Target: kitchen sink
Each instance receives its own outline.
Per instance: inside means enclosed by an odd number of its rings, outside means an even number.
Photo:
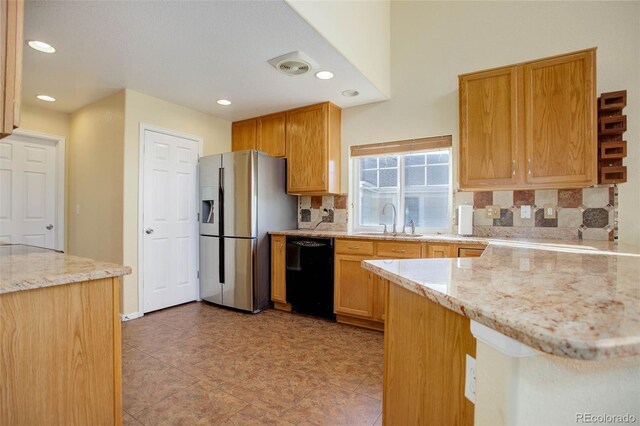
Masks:
[[[410,237],[408,238],[420,237],[424,235],[422,234],[410,234],[400,233],[392,234],[394,233],[373,232],[359,232],[355,235],[369,236],[373,236],[400,237]]]

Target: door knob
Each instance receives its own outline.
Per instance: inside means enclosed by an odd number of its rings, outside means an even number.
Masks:
[[[146,234],[151,234],[155,231],[152,228],[148,228],[145,230]]]
[[[47,230],[51,230],[55,227],[51,224],[50,224],[46,226],[46,227]]]

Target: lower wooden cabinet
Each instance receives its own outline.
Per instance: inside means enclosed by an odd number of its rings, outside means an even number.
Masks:
[[[291,307],[286,300],[286,241],[284,235],[271,235],[271,299],[274,303],[276,309],[291,311]]]
[[[28,425],[49,424],[72,425],[122,425],[121,321],[120,316],[120,277],[114,277],[0,294],[0,378],[1,384],[0,425]]]
[[[345,314],[367,319],[373,319],[373,274],[361,267],[361,261],[372,258],[367,256],[347,255],[338,254],[335,256],[334,269],[334,310],[336,314]]]
[[[486,247],[485,245],[476,244],[468,245],[463,245],[457,244],[455,248],[456,257],[480,257]]]
[[[386,296],[388,289],[389,285],[389,281],[379,276],[374,274],[373,279],[374,294],[373,299],[373,320],[384,322],[385,321],[386,305]]]
[[[447,258],[454,257],[453,254],[454,250],[452,244],[437,244],[425,243],[423,247],[422,255],[426,258]]]

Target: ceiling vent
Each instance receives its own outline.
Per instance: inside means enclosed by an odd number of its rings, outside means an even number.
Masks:
[[[314,68],[318,68],[318,64],[305,54],[299,51],[294,51],[267,61],[278,71],[290,76],[305,74]]]

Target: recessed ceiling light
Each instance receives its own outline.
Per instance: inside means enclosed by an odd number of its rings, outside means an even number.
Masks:
[[[358,91],[353,89],[349,89],[342,92],[342,95],[348,97],[354,97],[359,95],[359,93]]]
[[[30,40],[26,42],[30,47],[41,52],[48,53],[52,53],[56,52],[56,49],[52,46],[47,43],[40,41],[34,40]]]
[[[224,99],[220,99],[216,102],[220,105],[227,106],[231,105],[231,101]]]
[[[46,95],[37,95],[36,98],[43,101],[50,102],[54,102],[56,99],[53,97]]]
[[[318,79],[325,80],[331,79],[335,76],[334,75],[332,72],[328,71],[320,71],[315,74],[315,75]]]

